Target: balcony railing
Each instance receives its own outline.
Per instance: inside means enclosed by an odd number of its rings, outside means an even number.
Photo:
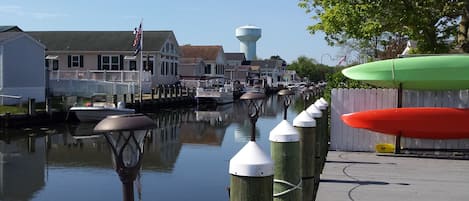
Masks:
[[[49,71],[50,80],[70,79],[81,80],[92,80],[112,82],[138,82],[139,71],[127,71],[105,70],[55,70],[53,71]],[[151,82],[151,72],[143,71],[142,74],[142,82]]]

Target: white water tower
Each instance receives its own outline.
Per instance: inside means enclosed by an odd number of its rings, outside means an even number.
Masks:
[[[240,51],[244,53],[247,60],[251,61],[255,59],[256,59],[256,44],[257,40],[261,37],[261,29],[258,27],[250,25],[246,25],[248,26],[242,26],[237,28],[236,31],[236,36],[240,41]]]

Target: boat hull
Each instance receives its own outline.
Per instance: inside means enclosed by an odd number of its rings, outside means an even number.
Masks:
[[[228,90],[214,90],[202,89],[198,89],[196,92],[195,98],[197,103],[199,104],[210,103],[219,104],[223,104],[232,103],[234,100],[234,96],[232,91]]]
[[[135,113],[135,109],[125,108],[114,108],[94,107],[72,107],[71,109],[70,107],[70,112],[74,112],[76,116],[80,121],[85,122],[95,121],[99,121],[105,118],[110,115],[114,115],[131,114]]]
[[[404,137],[427,139],[454,139],[469,138],[469,109],[446,108],[434,107],[415,107],[413,108],[397,108],[377,110],[372,110],[345,114],[341,117],[344,123],[352,127],[365,129],[385,134],[394,135],[400,135]]]
[[[375,86],[389,88],[398,88],[400,84],[403,89],[432,90],[446,90],[465,89],[469,88],[469,55],[443,55],[439,56],[428,56],[401,58],[378,61],[358,65],[342,70],[342,73],[347,77],[355,80],[359,80]]]

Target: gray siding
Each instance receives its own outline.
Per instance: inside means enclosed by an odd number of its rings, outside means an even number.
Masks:
[[[3,70],[2,74],[3,80],[3,87],[7,88],[16,87],[45,87],[45,65],[44,61],[45,59],[44,48],[31,39],[23,35],[22,37],[4,44],[3,55]]]

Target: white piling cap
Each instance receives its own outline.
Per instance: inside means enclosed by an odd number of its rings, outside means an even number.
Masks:
[[[316,100],[314,104],[317,108],[321,110],[325,110],[327,108],[326,104],[325,104],[321,101],[319,100],[320,99]]]
[[[328,102],[322,97],[318,100],[320,100],[322,102],[327,106],[329,106]]]
[[[306,111],[302,111],[293,121],[293,126],[298,127],[316,127],[316,122]]]
[[[233,175],[241,176],[256,177],[264,177],[273,175],[274,170],[273,169],[274,167],[272,159],[262,151],[261,147],[255,142],[250,141],[230,160],[229,169],[229,173]]]
[[[309,106],[306,110],[307,113],[314,118],[321,118],[322,116],[322,111],[319,109],[313,104]]]
[[[299,142],[299,138],[300,138],[298,131],[286,120],[282,120],[275,128],[271,130],[269,137],[270,142]]]

